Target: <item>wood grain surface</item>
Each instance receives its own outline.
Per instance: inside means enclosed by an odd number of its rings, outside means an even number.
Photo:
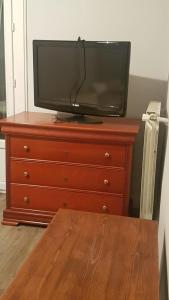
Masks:
[[[11,157],[20,158],[36,159],[75,163],[88,164],[108,166],[119,167],[124,167],[126,164],[126,153],[127,147],[121,144],[105,145],[101,144],[83,143],[74,143],[63,141],[43,139],[38,138],[34,139],[26,137],[27,138],[19,137],[10,137],[10,148],[9,152]],[[108,156],[104,155],[108,153]],[[24,149],[26,145],[26,150]]]
[[[0,120],[0,124],[1,130],[4,134],[9,134],[26,135],[35,137],[39,137],[56,138],[59,140],[63,140],[64,135],[64,140],[71,141],[80,141],[87,142],[91,143],[100,141],[100,135],[102,135],[102,143],[110,143],[110,136],[112,143],[122,141],[132,145],[135,140],[135,137],[138,132],[139,128],[140,121],[135,119],[119,118],[102,118],[103,123],[99,124],[80,124],[76,122],[64,122],[60,121],[54,122],[54,116],[49,113],[23,112],[7,118]]]
[[[3,300],[36,300],[54,300],[59,299],[70,300],[105,300],[159,300],[158,284],[159,286],[158,272],[157,249],[157,225],[155,222],[129,218],[125,217],[68,210],[59,210],[55,217],[44,233],[43,237],[19,271],[15,279],[11,285],[0,299]]]
[[[3,219],[2,223],[8,225],[16,225],[20,223],[24,223],[46,225],[48,224],[58,208],[67,208],[98,212],[103,210],[108,213],[125,215],[129,215],[130,188],[132,157],[132,150],[139,128],[139,120],[123,118],[103,118],[103,123],[99,124],[80,124],[76,122],[68,122],[55,121],[52,115],[48,113],[23,112],[2,120],[0,120],[0,129],[5,136],[6,146],[6,208],[3,212]],[[28,194],[33,185],[39,187],[31,200]],[[18,185],[22,186],[22,192],[14,194],[14,189],[10,189],[12,184],[15,184],[15,190]],[[45,192],[41,199],[42,191],[45,187]],[[55,192],[51,192],[51,188],[55,188]],[[105,196],[99,193],[107,194],[107,201]],[[27,192],[23,195],[23,190]],[[82,200],[79,196],[81,192]],[[27,191],[24,189],[27,185]]]
[[[32,184],[32,185],[47,186],[85,190],[105,192],[120,194],[124,193],[125,189],[125,174],[126,176],[124,168],[119,168],[103,167],[90,165],[72,164],[49,161],[46,161],[13,159],[10,163],[10,169],[11,183]]]
[[[76,189],[72,190],[62,189],[58,188],[42,187],[31,185],[11,184],[10,192],[11,194],[11,207],[18,209],[22,208],[28,211],[32,210],[36,210],[35,212],[36,214],[39,208],[44,211],[56,212],[60,208],[66,208],[80,210],[97,212],[104,213],[102,212],[123,215],[123,196],[109,193],[95,192],[85,191]],[[26,201],[24,200],[26,196]]]
[[[78,129],[86,131],[91,131],[91,129],[95,131],[101,130],[103,131],[109,129],[111,123],[112,125],[113,123],[114,132],[118,133],[120,132],[124,132],[124,131],[128,134],[136,134],[138,131],[139,121],[135,119],[131,119],[115,117],[114,118],[106,117],[102,118],[103,123],[99,124],[82,124],[75,122],[66,122],[60,121],[55,119],[55,115],[50,113],[30,112],[23,112],[18,114],[17,114],[7,118],[0,121],[0,125],[3,126],[8,126],[21,125],[25,126],[26,125],[30,126],[32,125],[38,127],[50,127],[55,129],[56,125],[59,128],[63,129],[63,130],[68,127],[74,129]]]

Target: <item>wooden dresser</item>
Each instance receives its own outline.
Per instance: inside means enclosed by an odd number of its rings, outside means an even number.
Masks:
[[[51,114],[45,113],[28,113],[24,112],[0,121],[1,131],[5,134],[6,144],[7,192],[7,204],[3,216],[3,224],[34,223],[45,225],[51,220],[58,208],[65,208],[122,215],[128,215],[129,201],[130,176],[131,170],[132,149],[139,126],[138,121],[130,119],[112,118],[103,118],[103,124],[84,124],[60,122],[60,121],[55,122]]]

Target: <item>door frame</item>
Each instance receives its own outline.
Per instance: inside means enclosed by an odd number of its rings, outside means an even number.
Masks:
[[[14,96],[14,73],[13,54],[13,42],[12,23],[12,0],[6,0],[3,2],[4,6],[4,33],[5,53],[5,67],[6,87],[6,106],[7,116],[11,115],[15,113]]]
[[[19,112],[27,110],[27,0],[4,0],[4,29],[5,51],[5,65],[6,87],[6,98],[7,116],[15,114]]]
[[[27,0],[4,0],[3,4],[4,6],[4,32],[5,54],[5,67],[6,89],[6,106],[7,116],[13,115],[22,111],[27,111],[28,106],[27,87],[28,82],[27,61]],[[3,168],[0,168],[0,190],[5,190],[5,140],[0,139],[0,164]]]

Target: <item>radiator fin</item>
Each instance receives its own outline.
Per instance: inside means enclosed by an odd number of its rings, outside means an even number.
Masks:
[[[153,101],[149,105],[146,112],[143,116],[143,121],[145,121],[145,125],[144,142],[143,151],[142,174],[141,185],[140,208],[140,218],[148,219],[152,219],[153,215],[154,197],[155,178],[156,172],[156,166],[157,150],[158,142],[159,124],[160,118],[161,103]]]

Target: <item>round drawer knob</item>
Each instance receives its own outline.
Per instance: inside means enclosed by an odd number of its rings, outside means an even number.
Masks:
[[[108,208],[105,204],[104,206],[103,204],[102,209],[103,212],[107,212],[108,210]]]
[[[29,151],[29,147],[26,145],[23,146],[23,147],[26,152]]]
[[[24,176],[25,177],[29,177],[29,173],[26,171],[25,170],[23,174]]]
[[[110,154],[107,152],[104,154],[105,158],[110,158]]]
[[[27,204],[29,203],[29,198],[26,196],[25,195],[23,199],[24,203],[28,203]]]
[[[109,183],[109,182],[106,178],[104,181],[105,186],[106,185],[110,184]]]

